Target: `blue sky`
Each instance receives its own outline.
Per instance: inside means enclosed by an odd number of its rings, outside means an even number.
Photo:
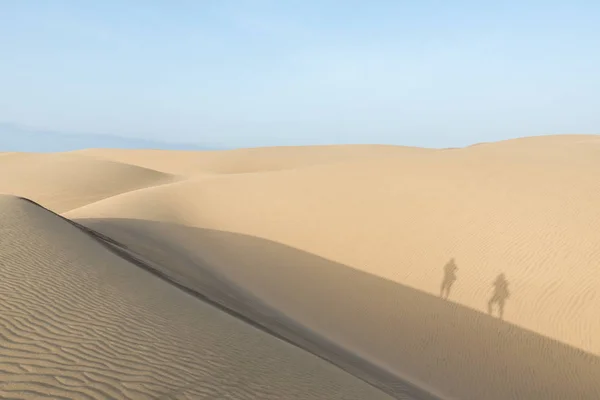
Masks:
[[[0,0],[0,122],[71,133],[110,134],[157,140],[203,143],[231,147],[339,143],[383,143],[437,147],[457,146],[522,136],[565,133],[600,133],[600,1],[528,1],[338,0],[144,0],[65,1]]]

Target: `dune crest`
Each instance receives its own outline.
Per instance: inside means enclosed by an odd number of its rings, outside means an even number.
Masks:
[[[329,146],[292,146],[257,148],[248,148],[218,151],[179,151],[91,149],[79,151],[75,153],[103,159],[127,163],[178,175],[193,176],[200,174],[238,174],[275,171],[347,162],[355,162],[361,160],[370,160],[388,156],[407,155],[428,153],[434,151],[427,149],[382,145],[333,145]]]

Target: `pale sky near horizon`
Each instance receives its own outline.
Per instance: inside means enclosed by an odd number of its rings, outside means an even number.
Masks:
[[[251,0],[159,1],[110,0],[87,2],[72,0],[0,0],[0,122],[70,133],[97,133],[234,147],[342,143],[382,143],[436,147],[450,147],[523,136],[571,133],[600,133],[600,1],[432,1]]]

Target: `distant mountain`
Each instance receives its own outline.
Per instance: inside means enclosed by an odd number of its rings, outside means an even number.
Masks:
[[[51,131],[37,130],[7,123],[0,123],[0,152],[8,151],[31,152],[56,152],[69,151],[90,148],[148,149],[181,150],[218,150],[213,147],[182,143],[173,143],[109,135],[87,134],[70,134]]]

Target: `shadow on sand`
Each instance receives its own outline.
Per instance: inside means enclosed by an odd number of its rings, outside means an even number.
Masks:
[[[440,291],[440,297],[448,300],[450,293],[451,289],[454,283],[457,279],[456,272],[459,269],[457,268],[454,257],[444,266],[444,276],[441,284]]]
[[[492,295],[487,304],[487,308],[489,316],[493,315],[494,306],[496,305],[498,310],[498,318],[502,320],[503,319],[506,300],[510,297],[510,292],[508,288],[509,284],[504,273],[500,273],[493,283],[494,290]],[[448,300],[452,287],[457,279],[456,272],[458,269],[454,257],[444,266],[443,273],[444,271],[442,282],[440,288],[440,298]]]
[[[172,278],[188,288],[231,308],[312,352],[318,354],[400,399],[408,391],[399,376],[439,394],[439,398],[503,400],[508,399],[600,399],[600,358],[575,348],[472,309],[446,301],[441,298],[272,241],[246,235],[188,227],[173,224],[125,219],[86,219],[76,221],[127,246],[129,251],[141,254],[165,275]],[[489,304],[502,307],[507,296],[501,285],[497,285]],[[357,349],[361,356],[337,347],[336,342],[348,349]],[[265,303],[252,296],[251,292],[261,293]],[[417,398],[437,398],[422,391]],[[200,258],[188,258],[189,250],[194,250]],[[276,304],[281,313],[266,306],[269,302]],[[248,291],[238,289],[235,282],[242,283]],[[220,272],[212,269],[213,265],[224,266]]]
[[[503,319],[505,304],[510,295],[509,289],[508,288],[509,284],[506,278],[504,273],[500,273],[497,277],[493,283],[494,289],[492,297],[488,300],[488,314],[491,315],[493,314],[493,306],[497,304],[498,312],[498,318]]]

